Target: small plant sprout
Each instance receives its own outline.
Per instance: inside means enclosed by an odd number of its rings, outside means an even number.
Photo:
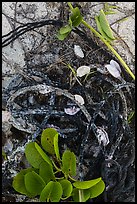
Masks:
[[[78,45],[74,45],[74,51],[75,55],[81,58],[84,58],[84,54],[80,46]]]
[[[99,196],[103,192],[105,188],[105,184],[101,177],[94,179],[86,181],[81,181],[73,179],[76,175],[76,156],[74,153],[67,149],[63,152],[62,157],[60,154],[58,142],[58,138],[59,134],[54,128],[48,128],[43,131],[41,137],[41,145],[35,142],[31,142],[26,145],[25,152],[26,157],[31,167],[21,170],[13,179],[12,187],[19,193],[23,194],[31,198],[36,197],[34,196],[39,196],[40,202],[58,202],[66,200],[72,202],[85,202],[92,198]]]
[[[82,76],[86,75],[90,73],[90,67],[88,66],[80,66],[77,70],[77,77],[84,77]]]
[[[74,76],[79,84],[82,86],[82,85],[78,78],[77,79],[77,74],[75,70],[70,64],[65,64],[67,63],[61,62],[68,67],[71,71]]]
[[[115,14],[117,12],[113,10],[118,8],[118,7],[113,5],[109,5],[107,2],[104,4],[104,8],[103,8],[105,15]]]
[[[131,122],[135,114],[135,111],[133,111],[129,114],[128,119],[128,123],[132,123]]]
[[[107,47],[117,58],[121,64],[132,78],[135,80],[135,76],[132,72],[128,66],[125,62],[117,52],[112,46],[111,43],[116,39],[114,35],[113,34],[112,30],[106,17],[106,15],[114,13],[112,9],[112,8],[116,8],[115,7],[107,5],[107,9],[105,6],[105,12],[102,8],[100,11],[99,15],[95,16],[95,19],[97,26],[98,31],[97,31],[84,20],[82,16],[78,7],[74,8],[73,7],[71,3],[72,2],[68,2],[68,5],[71,11],[71,14],[68,21],[68,25],[65,26],[61,28],[60,29],[57,36],[59,40],[64,40],[72,30],[74,28],[82,24],[98,37]]]
[[[7,156],[4,150],[2,148],[2,156],[4,160],[7,160]]]

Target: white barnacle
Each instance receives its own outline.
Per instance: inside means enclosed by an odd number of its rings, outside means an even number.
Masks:
[[[106,64],[105,67],[106,67],[108,72],[114,77],[120,79],[121,79],[121,69],[119,65],[115,60],[111,60],[110,63],[111,64]]]
[[[83,97],[77,94],[75,95],[74,96],[76,101],[81,105],[85,104],[84,103],[84,101]]]
[[[80,46],[78,45],[74,45],[74,52],[78,57],[83,58],[84,56],[84,54]]]
[[[85,75],[90,73],[90,67],[88,66],[82,65],[84,66],[80,66],[77,70],[77,76],[79,77],[83,77]]]
[[[109,139],[108,134],[103,128],[99,127],[98,127],[96,131],[97,135],[97,138],[100,146],[102,142],[103,146],[105,146],[109,144]]]

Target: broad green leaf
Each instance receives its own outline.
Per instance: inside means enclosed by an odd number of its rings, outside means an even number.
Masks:
[[[50,181],[45,187],[42,191],[40,195],[40,201],[42,202],[46,201],[44,202],[48,201],[49,203],[49,201],[54,202],[59,202],[61,198],[63,192],[61,184],[58,182]]]
[[[79,24],[80,24],[82,20],[82,16],[78,7],[74,8],[72,12],[73,12],[71,16],[70,17],[70,18],[72,22],[72,26],[75,27],[79,26]]]
[[[62,180],[58,182],[61,184],[63,190],[63,194],[62,197],[66,199],[71,196],[71,195],[73,188],[71,182],[65,179]]]
[[[71,31],[73,29],[68,25],[61,27],[59,31],[59,32],[61,35],[67,33]]]
[[[39,166],[44,160],[35,147],[35,143],[33,142],[31,142],[27,144],[25,150],[26,159],[28,160],[29,164],[30,164],[35,168],[39,168]]]
[[[62,160],[62,170],[64,173],[64,174],[68,175],[68,174],[72,176],[75,176],[76,174],[76,157],[74,153],[68,150],[67,150],[63,153]]]
[[[99,21],[102,29],[110,39],[115,40],[115,36],[114,38],[113,33],[110,27],[107,19],[105,14],[103,10],[102,9],[100,10]]]
[[[54,138],[54,148],[57,159],[60,160],[60,157],[58,143],[58,133],[57,133]]]
[[[88,189],[81,190],[76,188],[74,188],[72,194],[73,200],[76,202],[80,202],[81,199],[81,202],[86,202],[90,197],[90,190]]]
[[[54,145],[54,138],[57,133],[58,135],[58,132],[53,128],[48,128],[44,130],[43,131],[41,137],[41,143],[44,150],[51,154],[55,154]]]
[[[35,147],[41,156],[46,162],[52,166],[52,163],[50,159],[46,154],[36,142],[35,143]]]
[[[27,195],[29,197],[33,197],[34,195],[27,191],[26,186],[25,188],[25,184],[24,177],[26,173],[27,175],[27,173],[32,171],[35,169],[31,168],[27,168],[29,169],[24,169],[19,172],[13,179],[12,185],[15,190],[20,193],[23,194]]]
[[[103,192],[105,188],[105,184],[103,180],[100,180],[98,183],[89,189],[90,191],[90,198],[94,198],[98,196]]]
[[[101,34],[103,37],[104,38],[110,43],[111,41],[112,43],[112,39],[110,39],[102,29],[102,28],[99,21],[99,17],[97,16],[95,16],[95,20],[97,25],[98,30]]]
[[[55,176],[54,175],[52,166],[45,162],[43,162],[40,164],[39,173],[39,174],[42,178],[46,184],[51,180],[55,180]]]
[[[99,182],[100,182],[101,178],[100,176],[99,178],[91,180],[85,181],[77,181],[73,183],[74,187],[78,188],[79,189],[86,189],[90,188],[95,185]]]
[[[44,181],[41,177],[42,176],[39,176],[36,172],[32,171],[33,172],[30,172],[26,174],[25,174],[24,178],[25,182],[25,186],[28,192],[29,192],[35,196],[38,195],[40,195],[41,192],[45,186],[46,185]]]
[[[70,32],[64,34],[60,34],[58,31],[57,38],[62,41],[67,37]]]

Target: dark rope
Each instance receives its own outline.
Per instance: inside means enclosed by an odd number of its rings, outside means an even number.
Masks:
[[[44,21],[36,22],[32,23],[28,23],[20,26],[9,32],[9,33],[2,36],[2,39],[4,39],[3,41],[2,43],[2,47],[5,47],[15,40],[20,36],[29,31],[33,30],[33,29],[42,27],[46,25],[62,26],[62,22],[58,20],[48,20]],[[3,38],[7,38],[5,39]]]

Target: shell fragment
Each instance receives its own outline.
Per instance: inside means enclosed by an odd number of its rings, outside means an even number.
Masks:
[[[77,70],[77,76],[79,77],[83,77],[85,75],[90,73],[90,67],[88,66],[80,66]]]
[[[105,66],[110,74],[114,77],[120,79],[121,79],[121,69],[119,65],[116,61],[112,60],[111,59],[110,64],[105,65]]]
[[[80,105],[83,105],[84,104],[84,100],[82,96],[75,94],[77,95],[74,95],[76,101],[80,103]]]
[[[80,108],[73,106],[74,107],[64,108],[64,112],[69,115],[74,115],[81,110],[80,109]]]
[[[81,58],[85,57],[84,56],[84,54],[80,46],[78,45],[74,45],[74,52],[76,55],[77,56]]]

